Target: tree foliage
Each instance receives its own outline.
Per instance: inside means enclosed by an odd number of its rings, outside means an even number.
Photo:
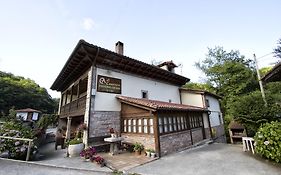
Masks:
[[[281,39],[279,39],[277,43],[277,46],[274,50],[275,57],[277,57],[281,59]]]
[[[272,68],[272,66],[268,66],[270,67],[264,67],[260,69],[259,70],[261,78],[262,77],[266,75],[266,73],[268,73]]]
[[[266,123],[273,121],[280,120],[281,114],[281,110],[280,106],[276,103],[275,94],[271,93],[266,93],[267,106],[265,106],[261,95],[260,91],[255,91],[245,95],[241,96],[237,96],[234,102],[230,104],[229,110],[230,108],[229,113],[233,116],[236,121],[238,121],[246,126],[248,130],[248,134],[252,134],[256,132],[257,130],[261,125],[261,124]]]
[[[10,108],[15,107],[15,109],[28,108],[33,108],[39,110],[40,110],[45,113],[53,113],[57,107],[56,103],[51,97],[48,93],[46,89],[41,87],[32,80],[30,79],[25,79],[24,77],[16,76],[10,73],[0,72],[0,112],[3,112],[7,114]]]
[[[198,83],[190,82],[192,83],[187,83],[182,87],[185,88],[197,90],[202,90],[215,93],[215,89],[208,83]]]
[[[258,85],[253,67],[252,61],[247,59],[242,55],[240,55],[239,51],[235,51],[231,50],[230,52],[226,52],[222,47],[217,47],[213,49],[209,48],[205,60],[196,63],[195,66],[205,73],[208,82],[215,88],[218,95],[223,96],[227,98],[233,96],[244,94],[257,89]]]

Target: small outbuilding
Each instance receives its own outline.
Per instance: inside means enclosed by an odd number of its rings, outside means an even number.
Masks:
[[[41,111],[29,108],[25,108],[27,109],[20,109],[15,111],[17,112],[16,117],[23,120],[24,121],[38,121],[42,112]]]
[[[229,127],[229,131],[230,139],[232,144],[235,143],[242,143],[242,137],[246,137],[247,136],[245,127],[241,124],[235,121],[231,121],[228,127]]]

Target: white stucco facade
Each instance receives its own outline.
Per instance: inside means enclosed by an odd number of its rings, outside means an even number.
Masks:
[[[203,98],[202,99],[202,94],[195,93],[191,93],[185,92],[183,91],[181,94],[181,96],[182,104],[196,106],[200,107],[204,107]]]
[[[220,105],[218,99],[214,98],[213,96],[207,95],[204,97],[209,101],[209,105],[208,110],[212,111],[211,112],[210,116],[209,114],[210,119],[210,123],[212,127],[214,126],[218,126],[222,124],[223,124],[222,113],[221,115]]]
[[[216,98],[210,95],[202,93],[198,93],[186,91],[182,90],[184,91],[181,91],[181,98],[182,104],[195,106],[202,107],[207,107],[207,109],[211,112],[209,116],[210,120],[210,123],[211,127],[218,126],[222,124],[223,124],[222,114],[220,108],[219,100]],[[208,100],[209,106],[207,105],[205,100]]]
[[[116,95],[129,96],[129,97],[142,98],[142,91],[147,91],[148,95],[148,99],[169,102],[176,103],[180,103],[179,86],[169,84],[157,81],[158,80],[147,79],[139,76],[133,75],[126,73],[117,72],[112,70],[108,70],[97,67],[96,72],[96,80],[98,75],[100,75],[114,78],[121,79],[121,94],[116,94],[110,93],[98,92],[94,87],[92,94],[95,94],[94,111],[121,111],[121,106],[120,102],[116,99]]]

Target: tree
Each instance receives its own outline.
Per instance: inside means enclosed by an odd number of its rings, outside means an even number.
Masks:
[[[258,87],[258,83],[252,61],[247,59],[242,55],[240,55],[239,51],[235,51],[231,50],[230,52],[226,52],[222,47],[217,47],[213,49],[208,48],[208,53],[205,58],[202,62],[198,62],[194,65],[198,68],[205,73],[208,83],[215,89],[215,93],[223,97],[221,104],[224,114],[230,119],[234,117],[229,115],[228,111],[231,106],[230,104],[235,100],[235,97],[244,94],[246,94],[257,89]]]
[[[215,93],[215,91],[213,87],[208,83],[199,83],[189,82],[191,83],[187,83],[182,87],[185,88],[197,90],[202,90]]]
[[[277,57],[281,59],[281,39],[279,39],[277,43],[277,46],[274,50],[275,57]]]
[[[216,93],[221,96],[225,96],[227,98],[232,96],[244,94],[250,92],[258,88],[258,83],[256,79],[256,74],[253,67],[253,61],[245,59],[244,55],[240,55],[239,51],[235,51],[231,50],[230,52],[226,52],[222,47],[217,47],[213,49],[208,48],[208,53],[206,57],[202,62],[198,62],[194,65],[198,68],[205,73],[208,82],[216,89]]]
[[[53,113],[56,107],[56,103],[54,101],[48,93],[46,89],[41,87],[32,80],[28,79],[23,78],[25,77],[16,76],[10,73],[0,72],[0,112],[3,112],[7,114],[10,108],[15,107],[15,109],[26,108],[33,108],[39,110],[40,110],[45,113]]]
[[[272,93],[268,91],[266,97],[268,104],[269,105],[265,106],[260,92],[261,91],[255,91],[248,94],[236,97],[234,102],[231,105],[229,112],[233,117],[234,115],[234,119],[245,125],[246,125],[247,131],[248,131],[248,135],[253,136],[254,134],[261,125],[261,124],[266,123],[273,121],[280,120],[281,114],[281,110],[280,106],[276,102],[275,95],[277,95]]]

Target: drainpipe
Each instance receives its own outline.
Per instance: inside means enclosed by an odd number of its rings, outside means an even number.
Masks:
[[[210,133],[210,138],[213,139],[212,129],[211,126],[210,121],[210,117],[211,111],[208,111],[207,116],[208,114],[208,121]]]

